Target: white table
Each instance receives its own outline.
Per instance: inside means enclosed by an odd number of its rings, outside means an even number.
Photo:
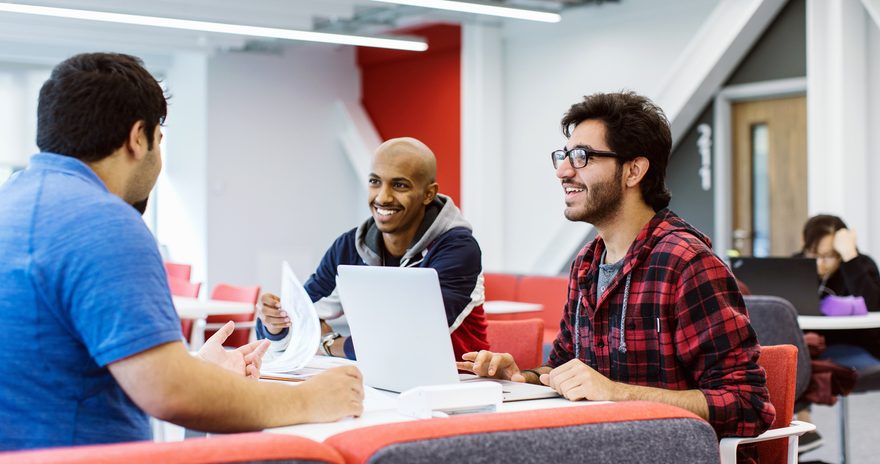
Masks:
[[[865,329],[880,328],[880,313],[874,312],[869,312],[868,314],[859,316],[798,316],[798,321],[799,325],[802,330],[832,330]],[[841,395],[840,408],[840,436],[847,437],[847,412],[846,397]],[[845,438],[840,450],[840,462],[846,463],[849,452],[849,440]]]
[[[861,316],[798,316],[798,321],[799,325],[802,330],[832,330],[861,329],[880,328],[880,313],[875,312],[871,312]]]
[[[543,304],[523,302],[500,300],[492,300],[490,301],[485,301],[483,305],[484,312],[488,315],[511,314],[529,312],[539,312],[543,310]]]
[[[360,418],[346,418],[333,423],[313,424],[305,424],[265,429],[264,432],[295,435],[321,442],[329,437],[346,431],[369,426],[408,421],[419,420],[408,416],[403,415],[392,409],[369,410],[369,396],[365,401],[365,412]],[[605,401],[570,401],[564,398],[554,398],[502,403],[497,412],[508,412],[569,407],[588,407],[593,405],[610,403]],[[385,392],[377,392],[392,397],[397,395]]]
[[[178,315],[182,319],[191,319],[195,321],[192,335],[190,343],[192,350],[198,350],[204,343],[204,334],[207,323],[206,320],[208,316],[230,314],[252,314],[255,310],[254,305],[249,303],[224,301],[218,300],[199,300],[194,298],[180,297],[174,296],[173,302]]]

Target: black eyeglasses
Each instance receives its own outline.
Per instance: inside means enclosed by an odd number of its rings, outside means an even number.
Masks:
[[[578,169],[582,168],[588,164],[591,157],[623,158],[616,153],[611,151],[595,150],[583,147],[576,147],[569,150],[560,149],[552,152],[551,157],[553,163],[554,169],[558,169],[559,165],[568,157],[569,161],[573,168]]]

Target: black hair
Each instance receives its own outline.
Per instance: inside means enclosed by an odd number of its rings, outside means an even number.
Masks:
[[[803,252],[810,252],[815,251],[820,241],[825,237],[847,227],[843,220],[838,216],[823,214],[811,217],[804,226],[803,231]]]
[[[646,97],[629,91],[616,93],[598,93],[584,97],[583,101],[572,105],[561,121],[562,131],[569,139],[574,128],[585,120],[602,120],[606,130],[606,144],[619,155],[628,160],[644,156],[649,162],[649,169],[640,183],[643,200],[657,212],[668,206],[671,196],[665,184],[666,170],[671,150],[672,140],[669,123],[662,109]]]
[[[36,142],[40,150],[73,157],[86,162],[98,161],[108,156],[124,144],[135,122],[143,121],[148,143],[148,149],[152,149],[153,135],[157,126],[163,124],[167,113],[167,98],[158,82],[143,66],[143,62],[139,58],[123,54],[107,53],[89,53],[76,55],[58,64],[42,87],[39,94],[37,131]]]

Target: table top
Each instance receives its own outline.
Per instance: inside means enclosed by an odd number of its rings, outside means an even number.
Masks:
[[[859,329],[880,328],[880,313],[872,312],[865,315],[857,316],[798,316],[798,321],[799,325],[802,330],[834,330]]]
[[[232,314],[249,314],[253,313],[255,309],[253,304],[240,302],[235,302],[216,300],[201,300],[193,298],[181,297],[174,296],[173,301],[174,305],[180,318],[189,319],[198,319],[213,315]]]
[[[500,300],[484,301],[483,309],[486,314],[506,314],[530,312],[539,312],[543,310],[543,304],[523,302]]]
[[[322,441],[331,436],[347,431],[359,428],[390,423],[418,420],[412,417],[400,414],[396,410],[379,407],[372,409],[369,404],[371,393],[367,393],[365,400],[365,412],[361,417],[357,418],[348,417],[332,423],[310,424],[305,424],[265,429],[264,432],[295,435],[318,441]],[[502,404],[496,412],[509,412],[569,407],[588,407],[593,405],[610,403],[605,401],[570,401],[564,398],[558,397],[534,400],[506,402]],[[373,389],[374,393],[385,395],[392,399],[398,395]]]

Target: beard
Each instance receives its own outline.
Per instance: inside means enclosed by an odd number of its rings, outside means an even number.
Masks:
[[[616,174],[610,179],[586,188],[585,195],[585,201],[579,205],[568,205],[564,213],[567,220],[574,221],[586,222],[595,226],[602,224],[617,214],[621,207],[623,196],[623,188],[620,184],[620,175],[623,167],[619,165]]]
[[[149,197],[147,197],[140,201],[138,201],[132,204],[132,207],[136,210],[143,216],[146,210]]]

